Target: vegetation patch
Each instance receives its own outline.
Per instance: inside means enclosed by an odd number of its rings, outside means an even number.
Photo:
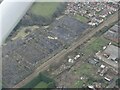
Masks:
[[[74,17],[78,20],[82,22],[86,22],[84,23],[88,22],[88,19],[86,17],[76,14]]]
[[[77,80],[73,87],[76,88],[83,87],[84,82],[82,80],[78,80],[78,82]]]
[[[97,70],[96,67],[86,62],[85,62],[81,64],[79,68],[77,68],[75,72],[77,76],[78,74],[80,78],[80,79],[76,81],[75,82],[73,86],[75,88],[79,88],[86,87],[88,85],[93,85],[93,83],[98,82],[98,83],[102,83],[103,87],[106,86],[107,86],[107,84],[103,77],[100,77],[100,76],[96,74]]]
[[[99,37],[97,38],[93,41],[89,43],[91,44],[88,44],[84,50],[84,53],[88,55],[94,54],[96,52],[100,51],[103,47],[104,46],[108,44],[109,42],[109,41],[103,38]]]
[[[86,75],[87,76],[94,72],[93,70],[94,68],[91,64],[87,63],[83,63],[82,65],[81,63],[80,69],[79,67],[76,73],[82,75]]]
[[[41,16],[49,18],[52,17],[52,16],[57,9],[60,5],[60,3],[58,2],[38,2],[40,3],[36,2],[38,3],[34,3],[30,11],[34,14],[38,16]]]
[[[54,88],[55,86],[55,81],[52,79],[48,77],[42,73],[41,73],[30,82],[21,88]]]
[[[120,79],[119,77],[116,81],[116,84],[119,88],[120,86]]]
[[[47,83],[41,81],[41,82],[34,87],[35,88],[47,88]]]

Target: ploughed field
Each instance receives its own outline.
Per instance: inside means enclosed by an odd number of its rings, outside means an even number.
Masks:
[[[29,35],[22,39],[17,39],[13,41],[9,41],[5,44],[3,46],[2,50],[3,66],[2,70],[3,75],[2,80],[3,78],[3,87],[12,87],[17,84],[24,79],[29,75],[40,65],[53,56],[58,53],[63,49],[64,49],[64,46],[72,43],[85,31],[90,27],[88,25],[77,20],[71,17],[66,16],[62,18],[53,22],[49,29],[51,30],[36,30],[29,34]]]

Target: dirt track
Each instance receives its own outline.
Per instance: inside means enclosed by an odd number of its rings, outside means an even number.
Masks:
[[[41,72],[47,69],[49,66],[50,65],[55,61],[59,61],[60,60],[68,53],[72,51],[78,46],[82,44],[89,39],[97,32],[101,30],[104,26],[107,26],[112,23],[118,20],[118,13],[116,13],[111,16],[105,21],[97,27],[94,29],[90,31],[92,32],[90,32],[83,37],[79,39],[79,40],[75,42],[67,49],[62,50],[62,51],[47,61],[36,69],[32,74],[27,77],[22,81],[13,87],[14,88],[19,88],[23,86],[29,82],[34,78]]]

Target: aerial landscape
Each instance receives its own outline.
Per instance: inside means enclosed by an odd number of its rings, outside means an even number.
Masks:
[[[23,16],[19,17],[19,19],[12,29],[9,34],[5,34],[4,41],[2,44],[2,88],[52,88],[88,88],[92,90],[99,90],[96,88],[114,88],[116,90],[120,87],[119,66],[120,55],[119,53],[120,47],[119,42],[120,38],[119,34],[120,28],[119,23],[120,25],[119,14],[119,8],[120,2],[111,2],[35,2],[28,6],[30,7]]]

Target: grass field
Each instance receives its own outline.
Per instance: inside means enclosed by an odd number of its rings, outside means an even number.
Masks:
[[[56,10],[58,6],[59,8],[60,4],[61,3],[55,2],[36,2],[38,3],[34,3],[30,10],[32,13],[38,16],[42,16],[45,17],[50,18]]]
[[[73,87],[75,88],[79,88],[80,86],[80,89],[83,85],[85,83],[81,80],[78,80],[74,85]]]
[[[50,78],[42,73],[41,73],[31,81],[22,87],[23,88],[34,88],[33,90],[35,90],[35,88],[37,88],[51,88],[49,87],[54,88],[55,83],[53,79]]]
[[[74,17],[78,20],[82,22],[85,22],[85,24],[88,20],[86,17],[76,14]]]
[[[86,64],[80,66],[79,73],[78,71],[79,74],[88,75],[91,73],[92,73],[94,72],[90,70],[93,70],[93,66],[90,64],[86,63]]]
[[[34,87],[35,88],[47,88],[48,86],[48,84],[44,82],[41,82]]]
[[[88,44],[84,51],[84,53],[88,55],[93,54],[97,52],[103,48],[103,46],[107,45],[109,42],[109,40],[107,40],[101,37],[97,37],[94,41],[90,42],[90,44]]]

